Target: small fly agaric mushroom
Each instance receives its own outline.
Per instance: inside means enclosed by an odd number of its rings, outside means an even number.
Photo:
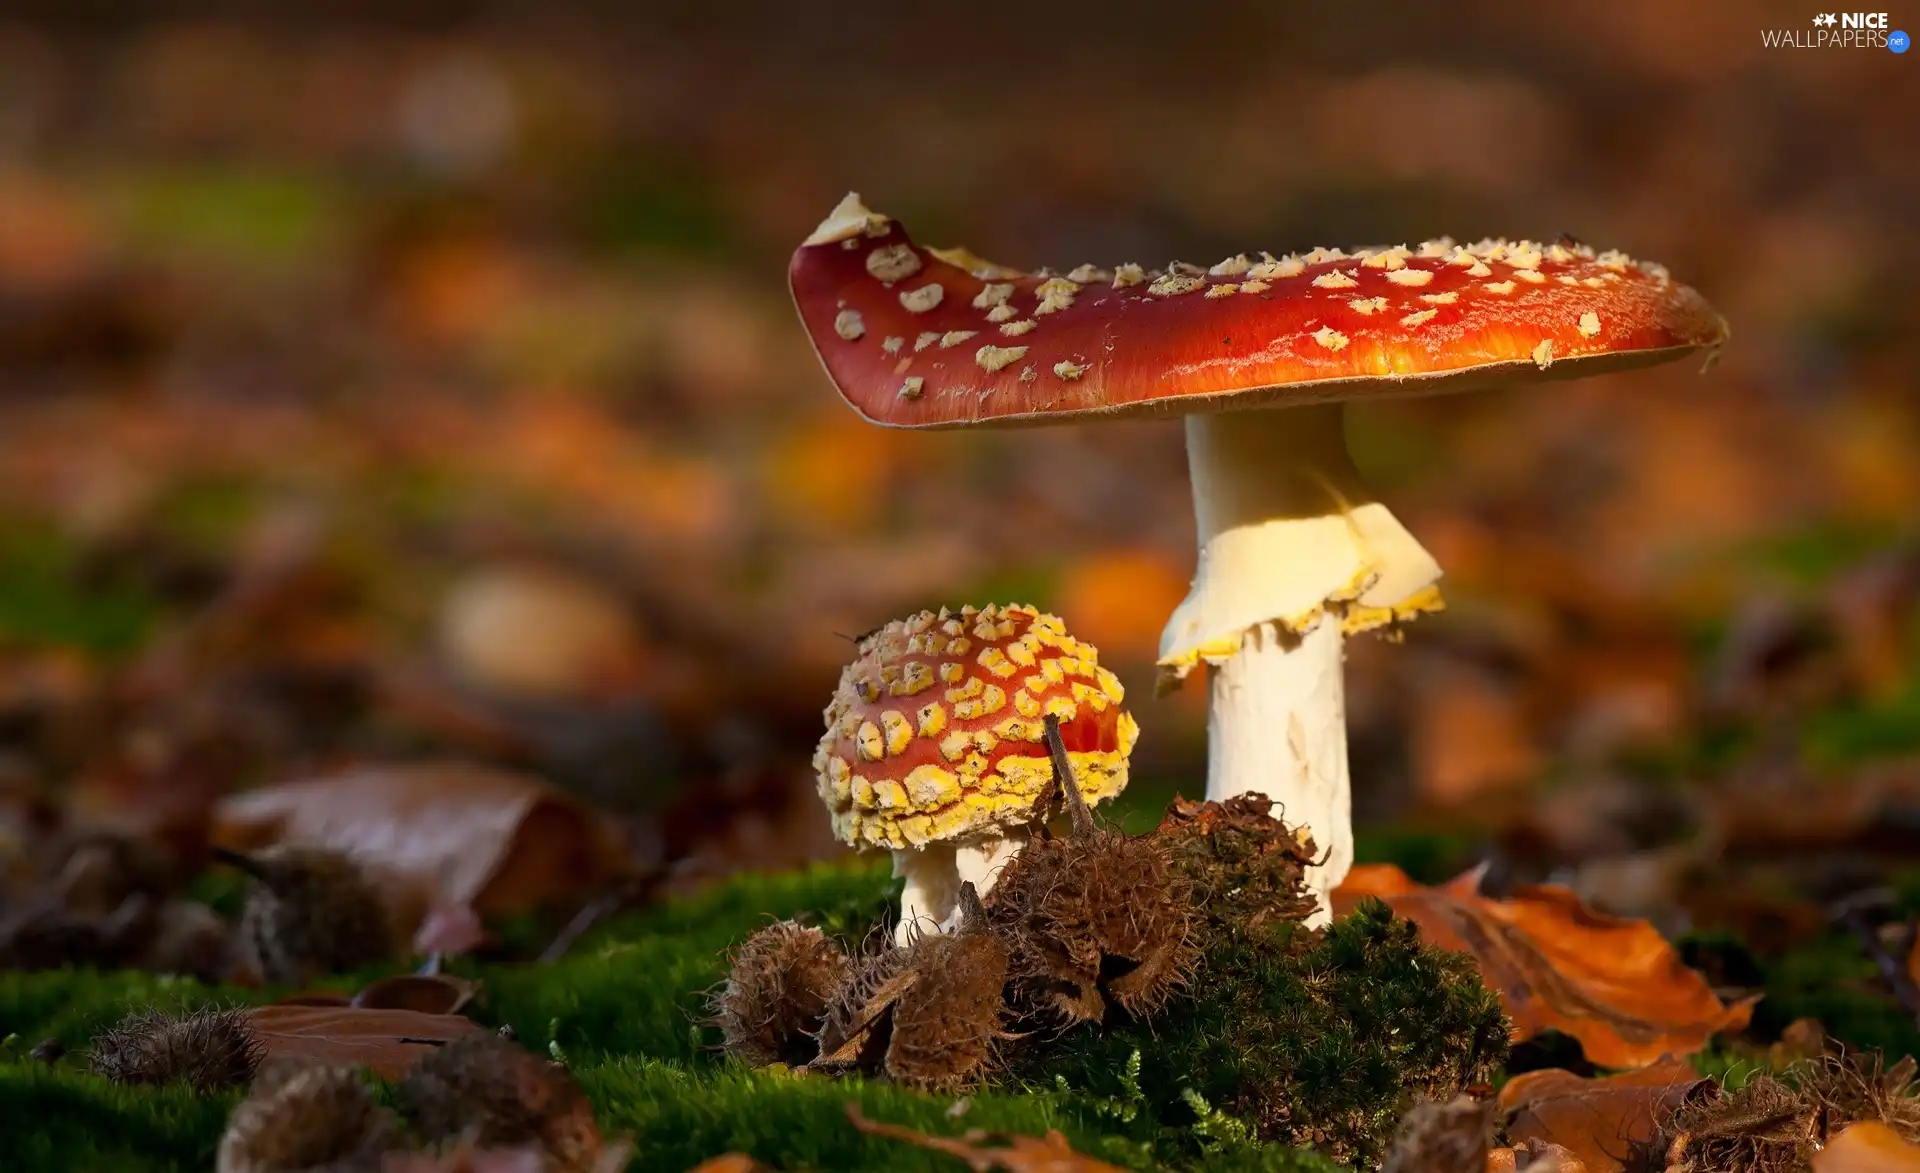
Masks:
[[[1364,486],[1344,447],[1344,402],[1515,385],[1649,366],[1724,344],[1728,327],[1703,298],[1656,265],[1576,243],[1487,240],[1463,247],[1444,239],[1401,247],[1228,258],[1210,267],[1080,266],[1063,275],[1017,272],[960,250],[917,247],[900,226],[849,195],[793,255],[789,283],[813,343],[844,400],[871,423],[910,428],[1051,424],[1130,416],[1184,415],[1200,552],[1190,593],[1166,624],[1159,650],[1164,682],[1177,682],[1202,661],[1212,666],[1208,798],[1260,791],[1281,803],[1288,823],[1307,825],[1329,854],[1308,881],[1320,898],[1343,878],[1353,858],[1342,673],[1342,637],[1441,609],[1438,563]]]
[[[1023,846],[1036,801],[1055,779],[1046,737],[1046,717],[1057,717],[1080,790],[1090,805],[1118,794],[1126,786],[1128,758],[1139,732],[1133,717],[1120,707],[1125,693],[1115,674],[1099,665],[1095,648],[1068,635],[1059,619],[1023,605],[921,613],[886,625],[861,641],[858,658],[845,669],[825,717],[827,728],[814,757],[817,784],[838,835],[851,846],[893,849],[895,874],[906,879],[896,937],[903,944],[917,931],[947,927],[956,914],[961,884],[970,881],[982,895],[991,889],[1001,867]]]

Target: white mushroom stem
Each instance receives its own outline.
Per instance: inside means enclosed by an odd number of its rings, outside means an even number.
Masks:
[[[1306,880],[1319,905],[1309,924],[1325,924],[1330,918],[1327,894],[1345,877],[1353,858],[1342,664],[1343,635],[1338,619],[1323,616],[1303,637],[1270,623],[1248,632],[1239,652],[1212,668],[1207,797],[1218,800],[1253,791],[1267,794],[1278,804],[1273,813],[1290,827],[1309,827],[1324,862],[1308,869]]]
[[[1432,604],[1440,567],[1396,519],[1366,491],[1346,451],[1342,407],[1331,405],[1189,416],[1185,421],[1200,555],[1192,588],[1163,631],[1160,663],[1181,676],[1202,660],[1213,665],[1209,735],[1208,799],[1259,791],[1274,799],[1287,824],[1307,825],[1326,863],[1309,870],[1308,884],[1321,902],[1312,924],[1329,920],[1326,894],[1343,879],[1353,859],[1342,674],[1343,629],[1386,622],[1402,611]]]
[[[960,885],[971,880],[982,899],[992,889],[1005,865],[1027,844],[1025,829],[1009,828],[1002,832],[979,833],[954,842],[935,842],[918,849],[901,849],[893,851],[893,875],[906,879],[901,900],[901,915],[895,929],[895,943],[905,945],[917,934],[949,931],[956,927],[962,914],[959,904]]]

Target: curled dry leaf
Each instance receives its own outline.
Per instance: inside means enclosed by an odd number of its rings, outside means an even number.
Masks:
[[[464,1017],[399,1009],[371,1009],[349,1006],[283,1004],[258,1007],[247,1014],[249,1022],[265,1049],[265,1061],[301,1060],[340,1065],[364,1065],[383,1078],[397,1079],[440,1045],[484,1029]]]
[[[1335,913],[1346,913],[1367,896],[1381,897],[1399,915],[1418,923],[1429,943],[1473,955],[1487,984],[1501,994],[1517,1042],[1552,1028],[1578,1039],[1589,1061],[1610,1068],[1644,1066],[1666,1055],[1687,1055],[1701,1050],[1715,1033],[1745,1027],[1755,998],[1724,1005],[1701,976],[1686,967],[1668,942],[1648,922],[1610,916],[1587,909],[1569,889],[1553,885],[1521,886],[1506,900],[1488,899],[1479,893],[1480,870],[1470,871],[1437,888],[1419,886],[1394,865],[1357,865],[1334,896]]]
[[[378,767],[259,789],[225,799],[215,811],[214,839],[220,846],[246,852],[283,842],[348,850],[370,869],[394,878],[396,908],[410,935],[421,925],[430,908],[470,908],[483,917],[511,915],[607,886],[622,869],[621,852],[607,820],[536,778],[466,763]]]
[[[1501,1091],[1500,1106],[1507,1115],[1508,1138],[1538,1154],[1544,1144],[1563,1146],[1592,1173],[1617,1173],[1628,1166],[1630,1155],[1655,1143],[1660,1129],[1691,1096],[1711,1093],[1713,1082],[1698,1075],[1685,1061],[1669,1058],[1657,1064],[1607,1078],[1587,1079],[1561,1069],[1536,1070],[1512,1078]]]
[[[1904,1139],[1887,1125],[1874,1121],[1863,1121],[1850,1126],[1836,1136],[1834,1140],[1812,1158],[1812,1173],[1920,1173],[1920,1147]]]
[[[1014,1135],[993,1135],[974,1129],[958,1138],[932,1136],[910,1128],[868,1120],[853,1101],[846,1105],[847,1114],[856,1128],[867,1135],[890,1138],[954,1156],[976,1173],[993,1173],[996,1169],[1008,1173],[1124,1173],[1119,1167],[1073,1151],[1063,1134],[1051,1129],[1045,1137]]]
[[[480,989],[480,981],[447,974],[394,974],[371,982],[351,998],[350,1004],[357,1008],[373,1010],[401,1010],[434,1015],[455,1015],[472,1000]]]

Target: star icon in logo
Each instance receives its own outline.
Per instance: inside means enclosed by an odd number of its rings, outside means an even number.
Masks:
[[[1837,18],[1835,13],[1825,13],[1823,14],[1816,14],[1813,18],[1812,23],[1817,26],[1834,27],[1837,23]]]

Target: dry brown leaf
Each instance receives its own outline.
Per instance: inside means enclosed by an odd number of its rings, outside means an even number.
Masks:
[[[1590,1173],[1590,1166],[1567,1148],[1550,1142],[1543,1142],[1530,1148],[1524,1148],[1515,1156],[1526,1156],[1526,1164],[1518,1166],[1519,1173]]]
[[[384,1079],[397,1079],[436,1046],[484,1029],[464,1017],[397,1009],[371,1009],[348,1006],[284,1004],[259,1007],[248,1012],[249,1021],[266,1048],[266,1062],[288,1059],[346,1065],[365,1065]]]
[[[1119,1167],[1073,1151],[1062,1133],[1051,1129],[1045,1137],[989,1134],[980,1130],[971,1130],[959,1138],[932,1136],[910,1128],[868,1120],[860,1111],[857,1104],[848,1101],[845,1109],[854,1126],[864,1134],[899,1140],[956,1157],[976,1173],[993,1173],[996,1169],[1008,1173],[1124,1173]]]
[[[376,980],[352,995],[328,990],[304,990],[277,1000],[270,1005],[281,1007],[352,1007],[365,1010],[399,1010],[434,1015],[455,1015],[476,996],[481,986],[480,981],[447,974],[409,974],[393,974]]]
[[[1634,1146],[1652,1143],[1659,1129],[1687,1097],[1713,1082],[1698,1075],[1685,1061],[1670,1058],[1658,1064],[1611,1077],[1590,1080],[1556,1068],[1517,1075],[1502,1088],[1500,1104],[1508,1119],[1507,1132],[1516,1145],[1523,1144],[1538,1157],[1544,1144],[1562,1145],[1592,1173],[1615,1173],[1624,1168]]]
[[[213,834],[217,844],[239,851],[255,851],[278,842],[325,846],[352,852],[365,866],[396,879],[396,900],[410,935],[432,906],[470,907],[484,917],[520,914],[556,900],[606,888],[623,867],[618,846],[606,819],[534,777],[463,762],[373,768],[265,788],[227,798],[216,807]]]
[[[1864,1121],[1848,1126],[1811,1160],[1813,1173],[1920,1173],[1920,1147],[1905,1140],[1885,1124],[1875,1121]]]
[[[1334,895],[1335,913],[1344,913],[1368,895],[1382,898],[1398,914],[1418,924],[1429,943],[1474,955],[1484,980],[1500,994],[1518,1042],[1552,1028],[1577,1038],[1590,1062],[1608,1068],[1641,1067],[1668,1055],[1687,1055],[1702,1049],[1714,1033],[1745,1027],[1755,998],[1723,1005],[1700,975],[1686,967],[1668,942],[1648,922],[1608,916],[1585,908],[1571,891],[1555,885],[1521,886],[1505,901],[1479,895],[1480,870],[1470,871],[1439,887],[1419,886],[1395,865],[1357,865]]]
[[[480,989],[480,981],[447,974],[394,974],[371,982],[352,998],[351,1005],[362,1009],[379,1010],[402,1010],[439,1015],[455,1015],[474,998]]]

